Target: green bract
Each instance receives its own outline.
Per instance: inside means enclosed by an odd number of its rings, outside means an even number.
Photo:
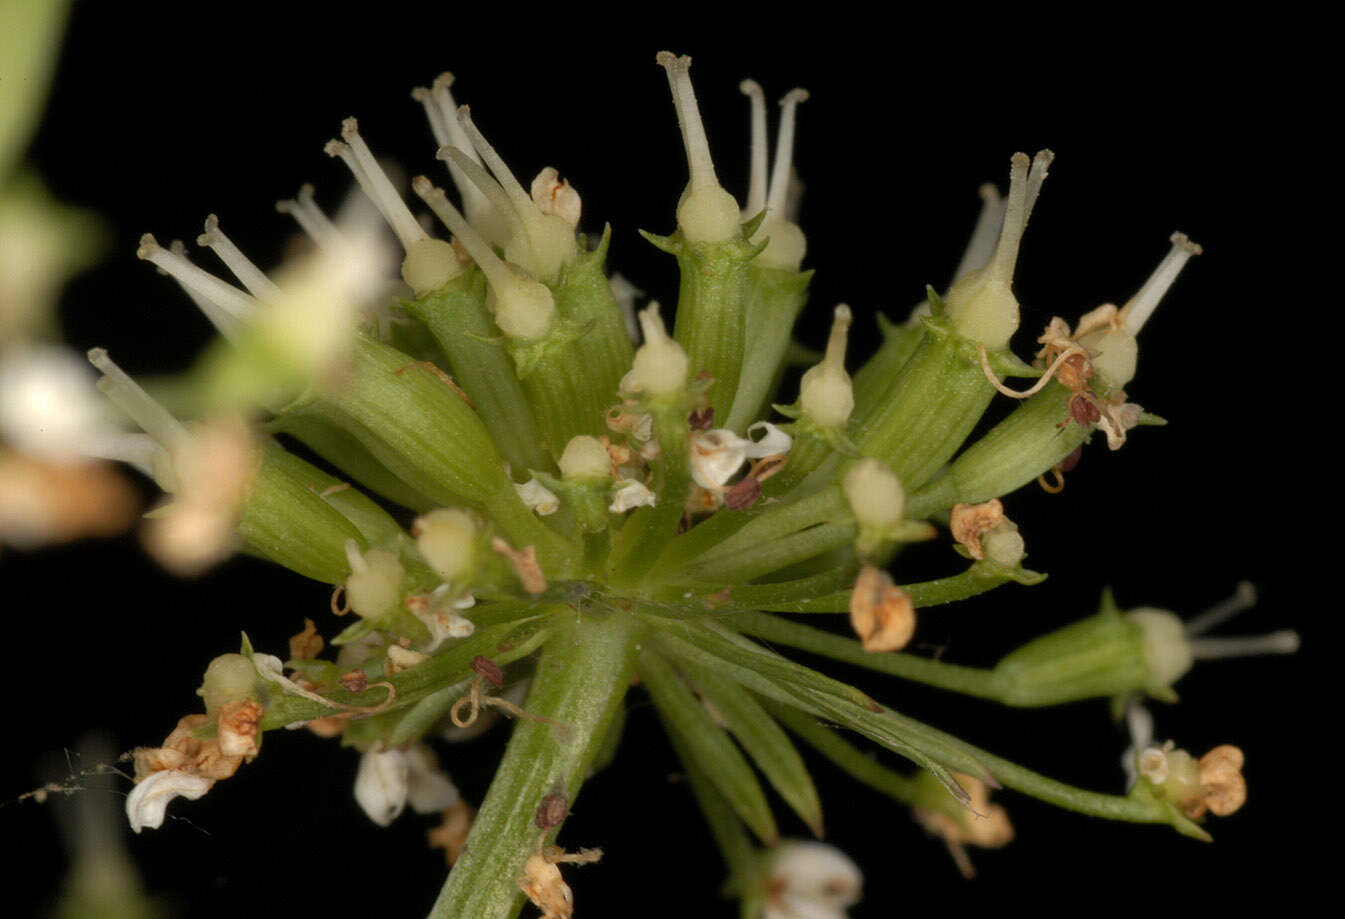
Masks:
[[[605,275],[610,227],[596,238],[580,234],[580,195],[549,168],[526,189],[449,95],[447,78],[418,93],[463,207],[423,175],[412,186],[452,233],[431,237],[387,179],[350,119],[327,152],[341,159],[403,245],[399,261],[368,214],[329,221],[307,189],[285,206],[311,238],[313,254],[270,281],[209,221],[209,243],[247,290],[212,276],[147,238],[140,254],[177,278],[226,337],[189,377],[195,418],[177,420],[98,352],[108,394],[157,441],[156,475],[174,500],[154,514],[160,545],[223,531],[222,552],[236,547],[334,587],[332,611],[358,613],[335,638],[336,660],[316,661],[298,640],[287,678],[278,659],[251,652],[263,731],[313,721],[365,754],[356,797],[385,823],[406,803],[406,776],[426,767],[419,741],[502,710],[517,721],[494,782],[432,916],[511,917],[540,887],[521,888],[592,771],[611,758],[634,676],[659,710],[746,904],[768,895],[755,846],[779,842],[770,790],[820,835],[824,804],[791,737],[798,738],[859,780],[965,831],[975,796],[998,784],[1082,813],[1205,834],[1179,807],[1153,794],[1110,795],[1075,789],[976,748],[771,648],[791,648],[1008,705],[1039,706],[1093,697],[1174,699],[1170,684],[1200,655],[1200,640],[1170,614],[1103,612],[1027,644],[989,670],[866,648],[861,642],[778,614],[849,614],[873,621],[1044,579],[1012,554],[982,552],[981,534],[1018,533],[995,499],[1055,469],[1103,427],[1112,446],[1146,416],[1092,368],[1089,343],[1111,342],[1113,374],[1134,372],[1133,337],[1192,249],[1144,288],[1136,306],[1092,314],[1076,333],[1055,319],[1035,366],[1016,357],[1008,342],[1020,319],[1010,286],[1023,232],[1052,156],[1014,157],[1007,203],[986,192],[986,208],[955,282],[899,326],[881,319],[883,346],[851,379],[844,365],[851,310],[838,307],[826,359],[804,375],[801,392],[776,392],[812,271],[801,267],[805,242],[788,193],[793,121],[802,90],[789,94],[770,188],[760,87],[744,84],[755,111],[752,189],[745,208],[718,184],[685,59],[663,54],[691,173],[670,234],[645,238],[675,257],[681,283],[670,337],[656,303],[637,313]],[[939,537],[953,507],[955,537],[972,564],[923,574],[905,563],[906,544]],[[969,439],[994,399],[1008,376],[1041,380],[1027,400],[980,438]],[[862,566],[894,564],[898,580],[875,596],[854,588]],[[920,769],[907,776],[870,760],[857,743],[886,748]],[[244,431],[233,464],[202,445],[219,432]],[[203,742],[237,728],[219,722],[194,729]],[[499,691],[504,676],[530,689],[513,702]],[[335,474],[286,450],[298,441]],[[984,509],[986,525],[958,530]]]

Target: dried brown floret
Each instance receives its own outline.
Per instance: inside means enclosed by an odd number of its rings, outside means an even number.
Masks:
[[[850,621],[865,650],[875,652],[898,651],[908,644],[914,632],[916,620],[913,603],[909,595],[896,586],[889,575],[872,565],[866,565],[861,571],[851,594],[850,603]]]
[[[315,624],[312,619],[304,618],[304,628],[301,632],[291,636],[289,640],[290,658],[294,660],[309,660],[314,659],[320,654],[324,647],[324,639],[318,634]]]
[[[965,547],[972,557],[979,560],[985,558],[980,539],[981,535],[999,525],[1004,518],[1002,502],[995,497],[988,501],[978,504],[959,503],[952,508],[950,524],[951,533],[956,541]]]

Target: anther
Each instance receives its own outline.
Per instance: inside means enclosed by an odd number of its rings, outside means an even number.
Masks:
[[[155,400],[112,360],[104,348],[94,348],[87,352],[88,359],[104,376],[99,382],[99,388],[138,425],[161,445],[171,450],[188,438],[188,431],[171,413]]]
[[[363,190],[396,234],[405,249],[428,236],[403,201],[359,133],[357,120],[352,117],[342,122],[342,137],[345,142],[329,141],[324,150],[330,155],[343,160]]]
[[[780,99],[782,111],[776,142],[775,157],[770,183],[767,210],[780,219],[784,219],[784,209],[789,188],[792,165],[797,105],[810,97],[808,91],[797,87]]]
[[[744,79],[739,86],[741,92],[749,97],[751,109],[751,125],[749,191],[743,214],[744,219],[751,219],[766,209],[767,201],[768,142],[767,133],[765,99],[763,89],[754,79]]]

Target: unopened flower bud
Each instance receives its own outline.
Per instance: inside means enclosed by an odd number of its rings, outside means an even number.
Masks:
[[[558,462],[562,477],[567,480],[586,478],[608,478],[611,474],[611,460],[607,450],[597,438],[589,435],[579,435],[572,438],[566,446]]]
[[[202,684],[195,692],[204,699],[207,713],[213,715],[225,704],[246,699],[252,695],[258,678],[258,673],[252,661],[242,654],[232,653],[215,657],[207,667]]]
[[[844,366],[845,349],[852,317],[848,305],[842,304],[837,306],[824,360],[804,373],[800,386],[800,403],[803,413],[822,428],[834,430],[844,428],[854,407],[854,391],[852,381]]]
[[[447,581],[455,581],[470,571],[476,559],[476,544],[477,528],[475,522],[467,512],[457,509],[436,509],[418,518],[411,529],[421,553],[433,569]]]
[[[374,621],[380,620],[395,609],[402,601],[402,583],[405,571],[396,554],[376,548],[360,554],[357,543],[349,539],[346,543],[346,551],[351,570],[350,576],[346,581],[346,599],[351,609],[362,618]]]
[[[659,310],[658,302],[651,302],[649,306],[640,312],[639,317],[645,340],[644,344],[636,351],[633,362],[633,372],[642,392],[654,397],[666,397],[674,395],[685,388],[689,363],[686,353],[676,341],[667,335]]]
[[[853,465],[846,473],[843,480],[843,492],[861,528],[877,531],[888,531],[902,523],[905,507],[905,492],[898,478],[884,463],[866,456]]]
[[[418,296],[438,289],[461,273],[462,263],[450,242],[427,237],[413,243],[409,246],[401,267],[402,277]]]

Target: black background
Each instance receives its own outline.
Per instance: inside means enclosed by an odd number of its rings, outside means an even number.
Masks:
[[[952,11],[940,21],[815,4],[808,17],[674,7],[663,22],[587,9],[378,5],[351,15],[335,6],[235,3],[206,14],[177,3],[78,4],[46,120],[30,153],[59,197],[106,214],[114,239],[104,264],[70,284],[61,318],[75,347],[104,346],[133,373],[186,368],[208,336],[187,298],[132,255],[140,232],[192,239],[209,211],[264,268],[275,265],[292,227],[271,206],[308,180],[331,205],[347,180],[320,148],[352,113],[376,152],[422,172],[436,169],[429,131],[407,91],[452,68],[480,126],[522,177],[554,164],[582,193],[587,230],[613,223],[612,265],[666,303],[675,301],[675,266],[634,234],[637,227],[667,233],[686,173],[664,75],[652,58],[663,47],[694,56],[693,74],[722,182],[741,197],[746,181],[747,106],[736,83],[753,75],[773,98],[799,84],[813,93],[801,112],[796,162],[808,186],[802,220],[816,277],[804,337],[820,344],[832,303],[902,317],[929,283],[945,286],[976,214],[978,183],[1004,180],[1008,154],[1050,145],[1058,156],[1025,243],[1016,288],[1025,310],[1019,353],[1052,314],[1068,317],[1134,292],[1180,228],[1205,246],[1145,332],[1133,398],[1172,421],[1166,430],[1139,430],[1119,455],[1093,444],[1060,497],[1026,489],[1007,503],[1027,535],[1030,561],[1052,580],[924,615],[916,640],[961,663],[988,664],[1017,643],[1092,611],[1108,583],[1124,607],[1151,604],[1194,614],[1250,578],[1263,602],[1231,632],[1299,628],[1306,648],[1297,658],[1202,665],[1181,683],[1182,704],[1156,708],[1159,732],[1198,753],[1225,741],[1244,747],[1251,798],[1241,814],[1212,824],[1213,846],[1157,828],[1107,824],[1004,793],[1019,836],[1005,851],[973,854],[981,876],[963,883],[939,843],[926,839],[902,808],[816,764],[832,840],[856,857],[868,879],[861,917],[922,908],[959,915],[1006,909],[1101,914],[1303,904],[1321,883],[1334,842],[1340,747],[1327,632],[1341,605],[1326,587],[1339,553],[1333,438],[1339,412],[1329,377],[1339,345],[1338,306],[1323,278],[1340,242],[1325,236],[1340,195],[1327,165],[1327,100],[1311,23],[1211,19],[1187,27],[1160,13],[1071,22],[1035,8]],[[247,629],[261,650],[279,651],[307,614],[326,626],[326,589],[242,558],[193,583],[159,576],[129,540],[0,558],[7,589],[9,722],[0,798],[34,786],[41,758],[100,728],[122,749],[159,740],[197,701],[192,692],[206,663]],[[268,738],[265,755],[196,804],[178,802],[166,827],[129,841],[150,887],[187,915],[423,915],[443,879],[441,855],[423,848],[424,820],[405,815],[389,830],[375,829],[352,804],[355,755],[302,733]],[[637,690],[619,762],[587,786],[561,841],[606,849],[602,865],[569,871],[581,917],[734,914],[713,898],[723,872],[650,707]],[[1097,789],[1119,791],[1122,738],[1100,702],[1049,711],[1006,710],[860,674],[844,674],[905,711],[1046,773]],[[0,808],[0,833],[25,853],[3,864],[21,916],[56,888],[64,855],[47,810],[28,801]],[[440,749],[469,798],[480,800],[503,741],[501,731],[474,745]],[[944,547],[915,557],[914,579],[950,572],[958,563]],[[852,341],[856,355],[874,348],[871,320],[860,318]]]

